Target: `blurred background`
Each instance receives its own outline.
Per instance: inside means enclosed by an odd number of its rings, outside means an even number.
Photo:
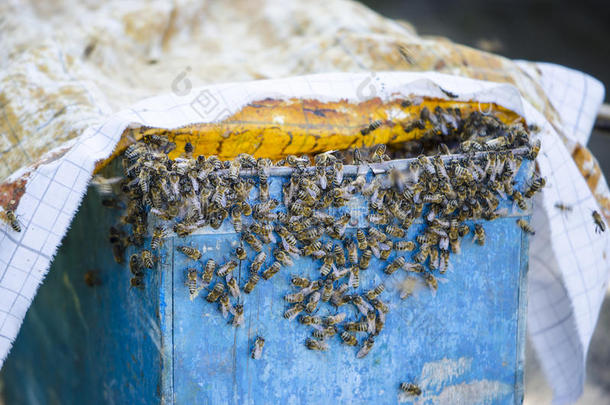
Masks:
[[[360,0],[366,5],[387,17],[405,20],[412,24],[420,35],[443,36],[459,43],[512,58],[556,63],[588,73],[603,82],[606,88],[605,104],[610,102],[610,1],[534,0],[493,0]],[[578,403],[584,405],[610,404],[610,291],[601,310],[598,326],[588,352],[587,379],[584,395]],[[530,345],[527,353],[525,405],[551,403],[551,393]],[[606,177],[610,179],[610,128],[607,123],[598,122],[588,145],[599,161]]]

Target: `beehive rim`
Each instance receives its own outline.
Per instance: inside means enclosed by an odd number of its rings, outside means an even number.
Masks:
[[[408,168],[410,164],[419,158],[413,158],[392,160],[380,163],[371,163],[359,165],[343,165],[343,175],[354,176],[361,174],[365,174],[371,171],[375,174],[383,174],[394,168],[399,170]],[[439,155],[444,162],[456,160],[462,161],[468,158],[480,158],[485,156],[494,151],[481,151],[470,154]],[[282,166],[280,167],[269,167],[266,171],[267,175],[275,177],[286,177],[292,175],[294,167]],[[526,156],[530,150],[526,147],[520,147],[517,148],[498,151],[504,153],[511,152],[516,156]],[[250,177],[254,177],[258,176],[258,169],[245,169],[240,171],[240,176]],[[308,166],[303,169],[307,172],[314,171],[317,166]],[[228,171],[226,169],[218,171],[221,173]]]

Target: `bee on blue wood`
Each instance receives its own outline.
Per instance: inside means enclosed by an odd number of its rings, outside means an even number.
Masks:
[[[261,336],[257,336],[255,340],[251,354],[252,359],[260,359],[262,356],[263,350],[265,343],[265,338]]]

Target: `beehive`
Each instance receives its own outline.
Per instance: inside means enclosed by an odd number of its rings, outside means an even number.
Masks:
[[[342,347],[338,339],[327,352],[311,352],[302,344],[311,332],[303,326],[283,319],[284,297],[292,274],[317,272],[310,259],[300,259],[268,282],[261,282],[246,300],[244,327],[232,328],[216,309],[201,298],[190,301],[184,273],[189,260],[174,249],[177,245],[197,246],[206,257],[223,263],[240,240],[228,221],[218,229],[204,228],[185,238],[167,235],[154,271],[146,272],[144,290],[128,289],[130,274],[127,265],[116,265],[105,238],[108,227],[116,223],[117,213],[100,209],[99,197],[91,189],[36,299],[3,370],[4,387],[10,404],[29,400],[69,402],[130,403],[326,403],[329,398],[338,401],[394,403],[399,400],[398,383],[409,380],[421,386],[423,393],[411,400],[438,402],[462,398],[498,403],[520,403],[523,391],[523,358],[528,237],[514,222],[530,213],[516,210],[511,200],[502,202],[506,215],[493,221],[483,221],[487,236],[486,245],[478,246],[469,237],[463,240],[461,254],[452,256],[451,267],[435,295],[425,288],[403,302],[389,281],[386,301],[390,307],[384,332],[378,336],[373,351],[364,359],[355,358],[356,349]],[[270,175],[270,196],[278,198],[288,170],[276,169]],[[362,220],[368,209],[362,200],[337,210]],[[254,361],[249,355],[255,336],[262,335],[267,339],[262,358]],[[517,177],[517,188],[531,175],[532,163],[523,164]],[[376,277],[361,276],[364,288],[379,282],[379,271]],[[368,178],[383,171],[381,165],[368,166]],[[373,257],[368,275],[383,265]],[[423,225],[416,222],[408,231],[412,238]],[[242,263],[236,273],[244,278],[248,263]],[[83,240],[96,249],[83,249]],[[89,285],[82,278],[87,270]]]
[[[127,133],[126,140],[140,139],[124,150],[120,200],[89,193],[31,312],[3,373],[9,399],[19,402],[25,398],[77,403],[91,397],[100,402],[308,403],[343,402],[485,402],[512,403],[521,401],[527,247],[529,205],[526,200],[545,183],[532,172],[539,144],[531,141],[523,120],[511,111],[483,112],[479,106],[422,108],[422,99],[389,102],[413,114],[399,122],[381,118],[355,127],[318,125],[321,134],[285,130],[289,139],[277,163],[243,154],[229,161],[197,155],[199,148],[225,151],[225,140],[238,137],[230,125],[246,125],[240,134],[251,141],[267,131],[266,126],[231,118],[221,124],[171,130],[143,129]],[[287,149],[302,147],[315,154],[330,139],[346,147],[360,141],[365,147],[379,137],[390,144],[396,133],[418,142],[394,146],[393,156],[420,155],[415,159],[390,160],[382,144],[367,158],[367,149],[324,153],[311,157],[287,155]],[[194,135],[220,131],[227,136],[196,138],[195,149],[183,136],[190,130]],[[36,364],[38,358],[63,366],[52,373]],[[26,393],[12,390],[18,380],[32,381]],[[357,104],[336,110],[357,118]],[[255,103],[251,114],[275,111]],[[258,268],[251,265],[255,255],[267,254]],[[264,348],[255,354],[252,346],[264,339]],[[342,318],[335,326],[328,326],[335,316]]]

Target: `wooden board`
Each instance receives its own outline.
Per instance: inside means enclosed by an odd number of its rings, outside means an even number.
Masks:
[[[327,353],[310,352],[302,345],[310,330],[294,321],[283,320],[284,293],[290,289],[288,282],[291,273],[316,271],[311,262],[300,260],[268,281],[261,281],[252,295],[245,298],[246,323],[236,330],[220,315],[216,305],[208,304],[200,297],[191,302],[184,284],[184,271],[190,264],[174,248],[177,243],[205,247],[204,258],[228,259],[228,250],[238,242],[228,223],[217,231],[206,230],[185,239],[167,238],[155,270],[146,273],[146,290],[129,289],[129,268],[115,263],[106,238],[108,227],[116,221],[118,213],[102,209],[96,191],[90,190],[26,318],[17,341],[0,375],[7,403],[154,403],[255,404],[278,403],[396,403],[399,383],[406,380],[419,384],[424,392],[413,403],[476,403],[513,404],[523,402],[523,351],[525,339],[526,281],[528,240],[515,223],[516,214],[508,204],[509,216],[484,223],[488,240],[484,247],[473,244],[469,235],[462,242],[462,254],[451,256],[451,266],[435,297],[426,287],[404,302],[399,299],[390,279],[384,297],[392,309],[371,353],[364,359],[355,359],[355,349],[342,345],[336,337]],[[254,360],[248,356],[255,334],[262,334],[267,341],[262,359]],[[380,281],[383,274],[374,258],[370,269],[362,272],[361,281],[365,286]],[[85,272],[97,269],[101,285],[90,287],[84,282]],[[357,202],[348,209],[361,217],[367,209]],[[278,194],[281,178],[272,178],[271,193]],[[240,275],[243,279],[247,263],[242,262]],[[408,230],[412,237],[420,224]]]

